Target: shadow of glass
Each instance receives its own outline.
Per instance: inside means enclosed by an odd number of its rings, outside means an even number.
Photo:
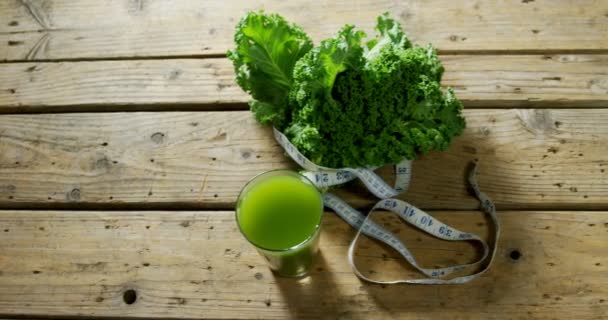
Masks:
[[[325,318],[329,316],[333,318],[339,317],[349,312],[344,305],[340,303],[342,295],[334,279],[334,275],[328,265],[321,249],[315,259],[315,263],[311,272],[308,276],[301,278],[287,278],[274,275],[278,287],[289,308],[289,311],[293,318]]]

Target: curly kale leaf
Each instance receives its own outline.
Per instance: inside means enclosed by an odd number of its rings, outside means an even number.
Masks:
[[[440,86],[443,68],[433,48],[413,47],[397,22],[384,15],[379,17],[377,27],[378,37],[368,42],[364,51],[361,41],[364,33],[355,31],[352,26],[346,26],[336,37],[325,41],[298,61],[294,73],[294,82],[290,98],[294,106],[293,119],[285,132],[295,146],[317,164],[332,167],[353,167],[382,165],[397,162],[404,158],[413,159],[418,155],[434,150],[446,150],[454,136],[461,134],[465,124],[460,114],[462,106],[449,89],[446,94]]]
[[[306,53],[312,49],[313,45],[311,40],[298,26],[290,24],[277,14],[266,14],[262,12],[250,12],[238,23],[234,39],[236,44],[236,48],[228,52],[228,56],[233,62],[239,86],[254,98],[250,103],[251,108],[259,122],[263,124],[272,124],[282,128],[289,120],[290,114],[287,98],[292,86],[292,76],[295,63]]]
[[[403,31],[400,24],[389,17],[388,13],[385,13],[377,18],[377,24],[375,28],[378,33],[377,37],[367,42],[366,46],[367,50],[365,54],[366,59],[372,59],[378,55],[381,49],[387,46],[392,46],[403,49],[411,48],[412,44]]]
[[[287,128],[285,132],[288,137],[297,147],[300,151],[309,156],[312,161],[319,164],[324,163],[323,156],[333,144],[326,138],[332,138],[323,133],[329,128],[322,128],[325,123],[339,123],[341,113],[340,106],[331,98],[331,91],[337,76],[342,72],[359,68],[363,65],[361,39],[366,35],[360,31],[355,31],[353,26],[346,25],[335,38],[326,40],[299,60],[294,69],[294,85],[290,96],[291,102],[296,108],[293,113],[293,121]],[[349,128],[345,134],[357,128]]]

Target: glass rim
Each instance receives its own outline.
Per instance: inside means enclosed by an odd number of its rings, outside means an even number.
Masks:
[[[253,177],[241,188],[235,204],[235,219],[240,232],[250,244],[254,245],[256,248],[270,252],[286,252],[294,250],[304,246],[309,242],[316,237],[320,230],[322,221],[324,214],[324,206],[321,192],[320,191],[309,178],[293,170],[287,169],[274,169],[269,171],[261,172]],[[317,192],[321,201],[321,203],[319,219],[314,230],[311,235],[301,242],[291,247],[283,249],[271,249],[260,245],[251,240],[243,230],[239,222],[239,204],[246,189],[256,180],[264,176],[273,173],[286,173],[293,176],[296,176],[312,186]]]

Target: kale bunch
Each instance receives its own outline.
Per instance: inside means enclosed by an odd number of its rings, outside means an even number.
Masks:
[[[376,29],[379,35],[364,43],[365,33],[350,25],[344,26],[335,37],[322,41],[319,46],[313,48],[312,41],[299,27],[287,22],[279,15],[260,12],[250,12],[239,22],[235,36],[236,48],[228,52],[228,56],[234,63],[238,84],[254,98],[249,105],[261,124],[270,124],[286,134],[295,147],[316,164],[329,167],[354,167],[377,166],[398,162],[404,158],[415,159],[417,155],[434,150],[446,150],[454,136],[461,135],[466,123],[461,115],[462,104],[450,89],[442,90],[440,82],[444,70],[433,47],[414,46],[404,33],[398,23],[385,14],[378,17]]]

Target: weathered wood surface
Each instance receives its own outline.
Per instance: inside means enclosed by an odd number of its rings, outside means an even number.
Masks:
[[[261,172],[275,168],[295,167],[275,142],[270,130],[257,124],[248,110],[231,112],[78,113],[68,114],[1,115],[0,123],[0,207],[91,208],[109,206],[117,208],[231,208],[240,189],[248,179]],[[459,137],[448,151],[433,153],[414,163],[414,176],[411,188],[403,197],[422,208],[449,209],[476,209],[479,205],[467,192],[464,179],[466,165],[473,159],[479,159],[481,167],[479,180],[483,190],[493,197],[499,208],[604,209],[608,207],[608,109],[475,109],[465,111],[468,126],[463,136]],[[369,204],[375,198],[354,185],[342,187],[340,193],[357,205]],[[386,167],[382,175],[389,176],[392,170]]]
[[[371,34],[376,18],[380,13],[388,11],[403,24],[405,29],[415,41],[425,44],[429,42],[444,52],[486,52],[491,51],[514,52],[585,51],[606,52],[608,48],[608,3],[602,0],[560,1],[553,0],[461,1],[438,0],[417,2],[384,0],[326,1],[313,5],[308,1],[181,1],[143,0],[104,1],[90,0],[81,1],[59,0],[34,1],[30,0],[8,0],[0,2],[0,60],[11,61],[22,60],[85,59],[113,58],[223,55],[231,45],[236,22],[250,9],[264,9],[269,12],[277,12],[301,26],[316,42],[332,35],[345,23],[354,24]]]
[[[0,310],[1,315],[90,316],[165,318],[250,318],[273,319],[301,318],[312,319],[435,319],[447,316],[457,319],[604,319],[608,311],[608,260],[604,247],[608,239],[608,212],[500,212],[503,230],[495,265],[487,274],[469,284],[454,286],[379,286],[361,282],[351,271],[346,259],[347,247],[354,234],[353,229],[332,214],[326,214],[321,237],[321,256],[310,279],[299,280],[273,277],[263,260],[237,231],[232,212],[172,212],[0,211]],[[476,255],[475,249],[467,245],[441,242],[410,229],[394,218],[384,220],[406,242],[425,265],[445,265],[472,260]],[[361,244],[357,259],[360,266],[375,276],[409,276],[412,272],[394,259],[393,252],[367,240]],[[454,226],[484,236],[488,228],[480,212],[440,212],[433,215]],[[129,305],[123,301],[126,290],[135,290],[135,302]]]
[[[160,110],[189,109],[196,108],[200,110],[246,108],[245,102],[250,98],[235,84],[232,64],[227,58],[209,59],[143,60],[80,62],[40,63],[20,63],[0,64],[0,113],[39,111]],[[603,107],[608,106],[608,55],[530,55],[516,56],[494,55],[451,55],[441,57],[446,69],[443,85],[454,88],[458,96],[467,107]]]
[[[74,317],[326,319],[603,319],[608,315],[608,172],[608,2],[600,0],[410,1],[336,1],[311,4],[305,1],[19,0],[0,1],[0,209],[0,279],[0,318]],[[268,128],[261,128],[246,109],[247,96],[235,85],[232,65],[223,55],[231,47],[235,24],[248,9],[280,13],[306,30],[316,42],[335,33],[344,23],[352,23],[372,34],[376,15],[387,10],[402,23],[413,40],[421,44],[431,42],[438,49],[446,69],[443,85],[453,87],[465,104],[468,127],[447,152],[430,154],[415,162],[412,187],[402,198],[424,209],[474,210],[479,203],[468,194],[463,178],[468,161],[480,159],[479,184],[495,201],[500,211],[503,230],[495,266],[479,280],[460,286],[375,286],[359,281],[347,265],[346,251],[355,231],[330,213],[324,218],[320,258],[311,277],[303,280],[275,278],[262,259],[237,231],[233,211],[138,211],[145,209],[232,209],[239,190],[251,176],[270,169],[295,167],[274,141]],[[468,243],[444,243],[417,232],[385,213],[378,220],[404,240],[426,267],[471,262],[480,252]],[[380,279],[416,276],[392,251],[365,239],[357,252],[357,262],[367,275]],[[445,211],[431,213],[454,227],[487,236],[488,220],[478,211]],[[354,182],[337,191],[343,198],[361,208],[376,200]],[[77,209],[81,211],[28,211],[16,208]],[[82,211],[92,209],[131,209],[136,211]],[[9,113],[66,112],[90,113],[40,114]],[[203,112],[158,112],[195,109]],[[544,210],[604,210],[600,211],[531,211]],[[380,171],[389,177],[390,167]]]

